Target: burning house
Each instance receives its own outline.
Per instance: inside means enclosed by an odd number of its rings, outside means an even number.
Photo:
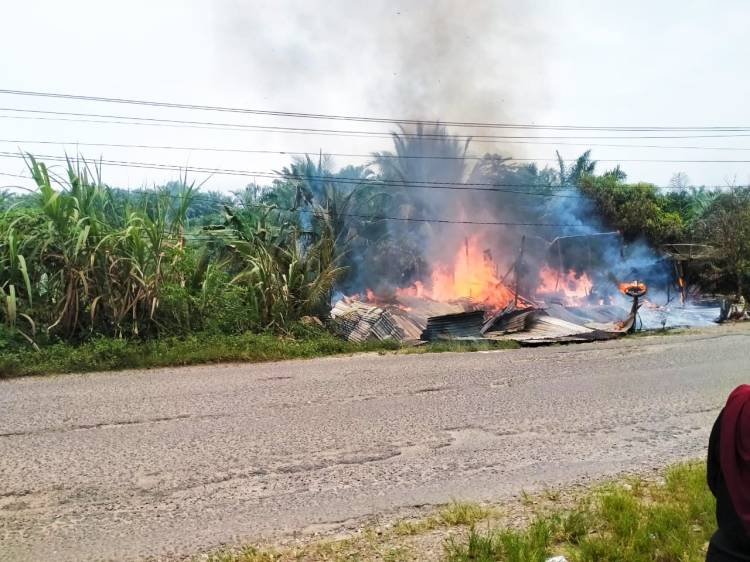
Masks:
[[[622,270],[622,262],[604,270],[599,264],[603,254],[595,248],[603,236],[598,234],[591,237],[577,236],[566,239],[557,238],[550,243],[547,255],[558,257],[557,263],[550,259],[534,269],[526,262],[522,245],[514,261],[504,270],[493,258],[492,249],[482,248],[478,237],[466,237],[452,264],[437,263],[428,278],[388,292],[377,293],[369,288],[363,294],[340,298],[333,307],[332,316],[344,336],[353,341],[372,339],[395,339],[401,341],[424,341],[446,339],[470,339],[513,340],[525,345],[610,339],[634,330],[637,326],[653,329],[668,326],[662,319],[676,317],[670,325],[704,325],[718,318],[718,308],[691,306],[680,301],[676,290],[670,291],[671,281],[660,287],[658,273],[646,270],[639,279],[654,278],[652,299],[648,299],[649,285],[637,278],[622,282],[615,272]],[[561,248],[573,244],[574,255],[583,251],[590,264],[572,264],[569,252]],[[617,254],[625,260],[626,247],[620,246]],[[618,233],[605,233],[606,238],[619,239]],[[661,268],[661,259],[655,259],[653,267]]]
[[[360,272],[347,293],[337,298],[331,315],[344,337],[356,341],[372,338],[417,341],[444,339],[512,339],[526,345],[557,341],[586,341],[616,337],[634,329],[708,324],[720,316],[718,307],[696,307],[685,301],[679,282],[684,282],[670,255],[637,240],[626,241],[619,233],[606,229],[591,201],[565,181],[565,169],[556,174],[528,166],[514,166],[497,157],[484,157],[468,172],[461,157],[422,162],[419,155],[452,153],[462,154],[455,139],[443,132],[396,138],[405,159],[381,159],[382,175],[397,177],[405,193],[399,199],[400,222],[388,225],[388,235],[395,243],[394,263],[398,262],[399,250],[418,249],[421,266],[407,270],[372,269],[366,250],[357,255]],[[554,179],[562,184],[553,189],[549,183]],[[441,218],[433,223],[424,216]]]

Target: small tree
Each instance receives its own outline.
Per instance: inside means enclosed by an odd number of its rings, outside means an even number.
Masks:
[[[750,272],[750,190],[746,188],[733,188],[732,190],[719,195],[713,200],[697,223],[696,233],[718,248],[722,253],[727,272],[735,279],[737,296],[743,294],[744,288],[744,279]]]
[[[657,244],[679,240],[683,236],[684,226],[682,218],[678,212],[668,209],[666,198],[651,184],[645,183],[627,184],[622,181],[622,172],[617,168],[600,176],[584,176],[580,181],[580,191],[592,199],[607,222],[622,232],[627,239],[634,239],[644,235],[651,243]]]

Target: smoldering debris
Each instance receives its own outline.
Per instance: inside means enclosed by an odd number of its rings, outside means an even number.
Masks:
[[[707,325],[718,321],[720,311],[716,302],[682,303],[677,292],[663,303],[664,292],[641,281],[618,282],[611,270],[603,272],[601,264],[589,273],[564,270],[560,241],[556,240],[557,255],[563,268],[546,265],[541,271],[537,285],[528,287],[531,296],[519,293],[523,286],[524,256],[523,249],[502,278],[491,254],[466,238],[453,267],[435,269],[429,286],[420,283],[379,296],[372,290],[365,291],[364,296],[343,297],[333,306],[332,317],[341,335],[351,341],[390,340],[412,343],[445,340],[512,340],[524,345],[536,345],[606,340],[620,337],[636,329],[655,329],[688,325]],[[586,259],[595,263],[589,246]]]

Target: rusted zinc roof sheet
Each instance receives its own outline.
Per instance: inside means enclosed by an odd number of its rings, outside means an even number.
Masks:
[[[331,312],[331,316],[339,331],[348,341],[359,342],[375,340],[417,341],[421,334],[422,328],[398,308],[383,308],[354,300],[346,301],[342,299],[336,303]]]
[[[392,339],[403,342],[412,341],[417,342],[420,338],[423,327],[416,323],[401,310],[397,308],[388,308],[372,326],[372,334],[379,340],[385,340]]]
[[[485,335],[494,339],[512,340],[521,343],[538,343],[550,341],[586,341],[581,336],[589,337],[594,330],[571,322],[550,316],[545,311],[537,310],[534,314],[529,326],[523,331],[493,336],[492,332]]]
[[[532,320],[524,331],[512,333],[486,333],[485,337],[498,340],[511,340],[516,341],[522,345],[539,345],[553,343],[596,341],[610,339],[621,336],[624,332],[618,330],[611,332],[588,327],[551,316],[545,310],[535,310],[532,316]]]
[[[535,314],[539,309],[531,307],[517,309],[512,303],[503,310],[497,313],[484,323],[481,332],[483,335],[489,332],[511,333],[525,330]]]
[[[428,318],[426,327],[421,335],[421,339],[427,341],[432,341],[442,339],[471,338],[481,338],[481,330],[484,323],[484,312],[480,310],[436,316]]]
[[[476,310],[476,306],[469,300],[450,302],[451,303],[435,301],[428,299],[416,297],[399,297],[399,301],[403,308],[403,312],[423,329],[426,327],[428,318],[472,310]]]
[[[633,324],[634,316],[615,306],[585,307],[580,308],[551,305],[544,309],[531,307],[516,309],[511,305],[484,322],[485,311],[479,310],[462,311],[468,303],[440,303],[423,299],[416,299],[401,306],[391,305],[379,306],[353,299],[341,299],[333,308],[331,314],[340,334],[349,341],[360,342],[371,340],[393,340],[404,342],[431,341],[445,339],[474,339],[513,340],[525,345],[537,345],[559,342],[577,342],[610,339],[624,334]],[[425,313],[438,312],[424,320]]]

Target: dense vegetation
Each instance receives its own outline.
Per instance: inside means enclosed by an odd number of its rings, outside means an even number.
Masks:
[[[559,169],[514,164],[491,153],[474,162],[464,159],[468,144],[459,142],[440,127],[423,127],[394,134],[394,151],[374,154],[370,165],[334,170],[326,157],[296,159],[267,187],[250,186],[234,194],[205,192],[184,178],[160,187],[132,192],[105,185],[97,168],[80,159],[70,160],[61,177],[27,154],[27,165],[37,189],[31,193],[0,193],[0,351],[23,346],[37,348],[61,342],[76,344],[100,338],[152,340],[202,334],[289,333],[305,315],[325,319],[334,290],[360,291],[363,280],[396,287],[419,278],[426,271],[425,241],[456,226],[418,221],[423,217],[444,217],[460,196],[466,211],[519,222],[566,220],[567,216],[619,229],[629,241],[643,236],[654,246],[668,242],[699,242],[714,245],[717,258],[696,270],[696,278],[711,290],[744,292],[750,272],[750,191],[741,187],[718,191],[679,184],[667,191],[645,183],[629,184],[620,168],[598,174],[588,151],[569,167],[561,159]],[[464,194],[433,187],[467,185],[508,186]],[[525,229],[509,225],[504,235],[519,237]],[[386,217],[405,217],[417,221],[389,221]],[[561,192],[576,194],[574,198],[553,197]],[[447,158],[422,159],[425,154]]]
[[[243,213],[224,208],[224,225],[200,230],[189,225],[194,202],[199,200],[196,187],[185,182],[133,195],[103,185],[96,170],[68,163],[66,180],[56,190],[47,167],[29,156],[29,168],[39,191],[16,202],[5,211],[0,227],[0,301],[6,339],[19,336],[33,345],[57,340],[78,342],[97,336],[123,338],[185,335],[199,331],[234,333],[283,329],[304,315],[321,313],[334,281],[341,272],[331,225],[326,216],[317,217],[314,236],[304,244],[294,219],[272,208],[250,207]]]

